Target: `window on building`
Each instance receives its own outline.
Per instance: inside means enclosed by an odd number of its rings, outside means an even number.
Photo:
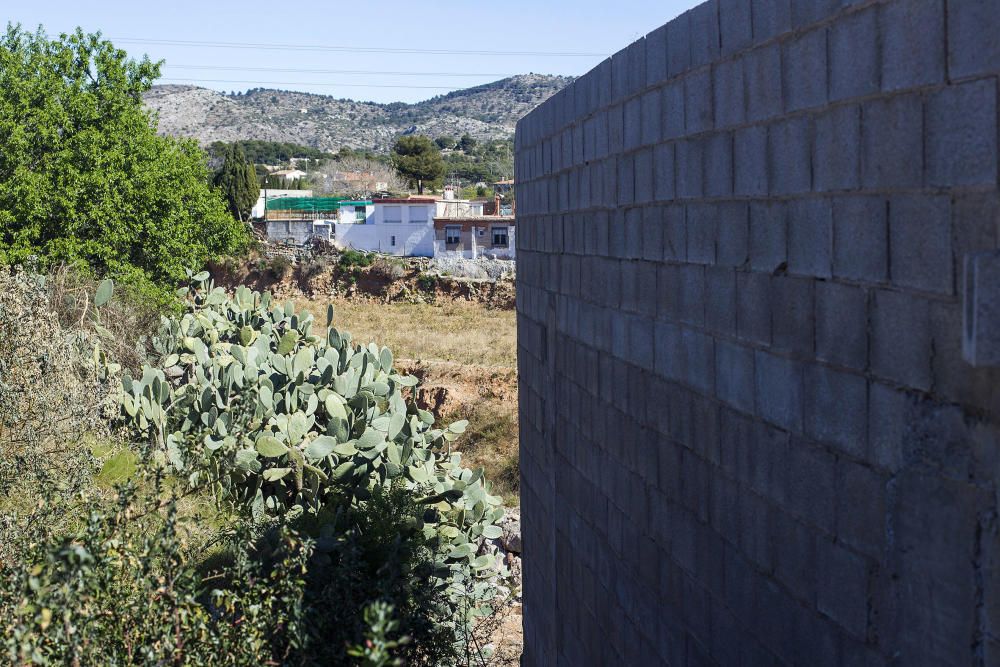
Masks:
[[[460,243],[461,226],[446,226],[445,231],[445,240],[447,245],[455,245]]]
[[[506,247],[509,245],[508,240],[508,226],[492,227],[492,245]]]
[[[365,206],[355,206],[355,222],[365,222],[367,218],[367,211]]]
[[[391,246],[394,247],[396,246],[396,237],[397,236],[393,235],[391,237]]]
[[[402,206],[385,206],[383,220],[386,223],[400,223],[402,219]]]
[[[427,223],[428,219],[428,212],[426,206],[414,206],[409,209],[409,223]]]

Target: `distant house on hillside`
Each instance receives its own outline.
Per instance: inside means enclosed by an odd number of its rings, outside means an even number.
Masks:
[[[281,169],[271,173],[271,175],[283,178],[288,181],[299,179],[305,177],[307,173],[298,169]]]

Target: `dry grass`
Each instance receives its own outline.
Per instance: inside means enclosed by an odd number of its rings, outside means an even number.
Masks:
[[[366,343],[371,340],[389,347],[397,358],[424,361],[445,361],[488,366],[516,367],[516,325],[514,311],[493,310],[476,303],[453,302],[439,305],[403,303],[384,304],[356,303],[344,300],[334,300],[334,326],[350,332],[358,342]],[[298,306],[309,309],[320,322],[325,322],[327,301],[301,299],[296,302]]]
[[[506,310],[494,310],[477,303],[452,302],[439,305],[402,303],[386,304],[336,300],[335,305],[335,326],[351,332],[357,342],[373,341],[389,347],[407,370],[422,377],[421,387],[443,389],[448,397],[438,415],[445,423],[467,418],[471,424],[458,444],[468,466],[484,467],[494,489],[510,505],[519,505],[518,437],[515,312]],[[296,304],[309,310],[324,323],[327,302],[299,300]]]

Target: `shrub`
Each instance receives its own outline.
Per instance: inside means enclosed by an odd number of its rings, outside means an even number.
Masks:
[[[275,279],[279,281],[285,280],[291,275],[293,268],[293,262],[289,257],[279,254],[270,259],[267,265],[269,274]]]
[[[436,289],[440,279],[436,274],[421,274],[417,279],[418,288],[426,292],[433,293]]]
[[[352,249],[347,249],[340,254],[339,263],[342,267],[348,268],[351,267],[366,267],[371,265],[373,261],[373,256],[369,253],[360,252]]]
[[[353,344],[351,336],[332,327],[332,306],[324,329],[314,330],[312,316],[271,302],[271,296],[240,287],[231,299],[203,273],[196,276],[189,292],[189,311],[181,318],[167,319],[154,343],[160,362],[144,368],[140,378],[125,377],[122,403],[124,420],[142,441],[151,442],[151,456],[190,488],[210,490],[223,505],[246,520],[293,527],[316,539],[318,551],[332,567],[309,585],[325,599],[347,601],[343,612],[331,612],[333,628],[355,624],[362,609],[377,599],[390,599],[404,631],[415,639],[407,654],[436,656],[432,662],[464,650],[463,640],[475,616],[488,613],[487,605],[496,595],[497,563],[478,553],[477,541],[498,536],[503,509],[479,471],[462,468],[460,455],[450,445],[465,430],[465,421],[435,428],[435,416],[407,401],[403,392],[415,386],[417,379],[396,373],[389,349]]]
[[[48,425],[58,430],[36,432],[22,416],[8,417],[2,435],[29,436],[11,460],[14,473],[0,489],[0,662],[63,664],[296,664],[300,665],[483,664],[472,629],[498,591],[497,566],[476,552],[478,539],[497,535],[501,508],[480,473],[465,469],[451,446],[464,424],[435,429],[433,416],[417,409],[402,394],[416,382],[393,371],[389,350],[352,344],[350,335],[330,327],[313,332],[311,317],[271,303],[269,297],[240,287],[232,299],[208,284],[205,273],[195,275],[185,315],[164,317],[151,354],[155,362],[124,378],[115,402],[134,441],[134,452],[79,436],[82,431],[100,432],[99,406],[116,369],[100,350],[98,340],[111,315],[85,315],[87,328],[63,326],[51,303],[51,282],[26,274],[9,274],[0,283],[0,331],[17,330],[11,322],[37,324],[16,341],[0,335],[5,384],[18,390],[0,397],[21,399],[32,388],[54,395],[57,386],[90,411],[91,421]],[[110,284],[102,282],[95,300],[108,309]],[[55,339],[26,362],[35,340]],[[24,373],[8,374],[7,358],[22,361]],[[123,485],[110,495],[101,485],[114,480]]]
[[[402,278],[405,274],[405,266],[401,260],[391,258],[382,256],[378,256],[373,261],[371,267],[371,271],[375,274],[387,280],[393,281]]]

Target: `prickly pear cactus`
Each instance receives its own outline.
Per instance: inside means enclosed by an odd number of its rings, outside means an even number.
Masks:
[[[462,562],[471,569],[496,572],[488,557],[476,555],[479,537],[496,537],[501,531],[495,524],[503,515],[500,498],[491,495],[481,472],[462,467],[460,455],[449,446],[465,429],[465,421],[438,428],[433,415],[403,398],[405,389],[417,385],[417,379],[394,371],[392,352],[383,346],[354,344],[350,335],[333,327],[333,308],[329,308],[325,327],[316,327],[311,314],[297,312],[291,303],[275,304],[269,293],[259,293],[242,286],[231,297],[203,272],[192,276],[191,286],[179,292],[188,300],[188,311],[179,319],[164,319],[154,345],[161,358],[156,367],[146,366],[140,378],[125,377],[121,401],[124,420],[155,444],[160,461],[194,486],[210,484],[220,499],[262,515],[319,514],[346,503],[364,502],[376,485],[404,484],[427,508],[422,526],[425,535],[445,541],[444,560]]]

